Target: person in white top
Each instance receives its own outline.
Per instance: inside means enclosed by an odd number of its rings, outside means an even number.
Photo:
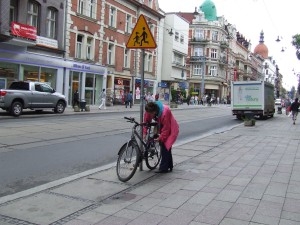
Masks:
[[[103,106],[104,109],[106,109],[106,93],[104,88],[100,94],[100,96],[99,96],[101,100],[101,103],[99,107],[100,110]]]

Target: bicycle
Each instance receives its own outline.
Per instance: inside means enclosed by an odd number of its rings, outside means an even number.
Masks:
[[[119,181],[125,182],[131,179],[135,173],[141,162],[142,164],[144,159],[147,167],[151,170],[155,169],[158,165],[161,159],[161,153],[159,143],[154,139],[158,137],[154,132],[152,128],[158,125],[156,122],[150,123],[144,123],[140,124],[133,118],[123,117],[128,121],[126,122],[134,123],[130,140],[125,143],[120,149],[118,153],[118,157],[117,161],[116,170]],[[140,132],[143,127],[147,127],[147,135],[144,141],[142,136],[141,138]],[[139,142],[142,144],[142,148],[140,147]]]

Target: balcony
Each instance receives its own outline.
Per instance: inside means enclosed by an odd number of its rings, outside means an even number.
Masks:
[[[206,57],[202,56],[191,56],[190,58],[190,62],[193,63],[197,63],[204,62],[206,59]]]
[[[210,41],[209,40],[208,38],[197,37],[193,37],[190,42],[192,43],[190,44],[206,44]]]
[[[183,64],[179,62],[173,61],[172,63],[172,67],[182,68],[180,69],[182,69],[186,67],[185,64]]]
[[[228,48],[229,47],[229,43],[226,41],[221,41],[220,43],[220,47],[223,48]]]

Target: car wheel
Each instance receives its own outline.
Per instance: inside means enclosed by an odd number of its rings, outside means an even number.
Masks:
[[[59,101],[56,106],[54,110],[55,113],[63,113],[65,110],[65,103],[63,101]]]
[[[16,117],[20,116],[22,114],[23,106],[21,102],[15,101],[17,102],[14,102],[12,103],[10,111],[11,115],[15,116]]]

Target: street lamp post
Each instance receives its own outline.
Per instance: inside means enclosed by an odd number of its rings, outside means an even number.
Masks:
[[[205,79],[204,80],[205,72],[205,63],[206,57],[204,56],[200,56],[200,60],[202,63],[202,74],[201,89],[201,98],[203,98],[205,89],[205,83],[204,85]]]

